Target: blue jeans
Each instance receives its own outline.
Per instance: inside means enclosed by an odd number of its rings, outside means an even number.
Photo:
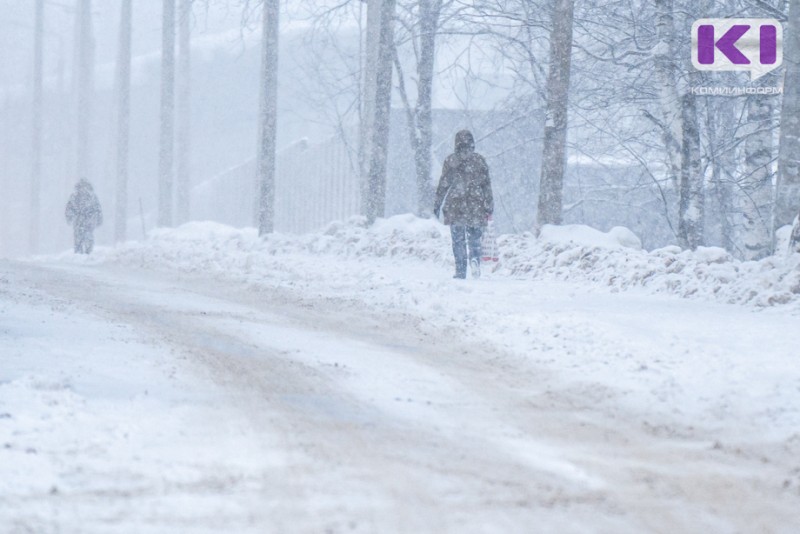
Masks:
[[[456,277],[465,278],[466,274],[468,259],[476,259],[480,262],[481,254],[481,240],[483,229],[482,227],[473,227],[458,225],[450,225],[453,251],[455,261],[456,271]]]
[[[84,227],[79,224],[75,224],[74,229],[74,249],[75,253],[87,254],[91,254],[94,244],[93,233],[93,229]]]

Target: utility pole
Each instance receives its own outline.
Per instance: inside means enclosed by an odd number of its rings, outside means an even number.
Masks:
[[[547,101],[540,185],[537,218],[537,229],[546,224],[562,224],[563,184],[566,162],[567,117],[571,60],[574,0],[556,0],[552,18],[552,28],[550,42],[550,61],[547,85]]]
[[[43,104],[43,49],[44,27],[44,0],[36,0],[35,8],[34,31],[33,101],[32,112],[32,156],[31,179],[30,230],[30,240],[29,244],[30,252],[35,254],[38,250],[39,242],[41,199],[42,163]]]
[[[161,80],[160,144],[159,161],[159,196],[158,225],[164,227],[173,226],[172,207],[173,200],[174,128],[175,42],[175,0],[163,0],[162,35]]]
[[[130,113],[131,69],[132,15],[132,0],[122,0],[120,23],[120,34],[117,64],[117,157],[116,196],[115,229],[115,240],[118,242],[126,240],[127,224],[129,157]]]
[[[177,160],[176,165],[177,187],[177,221],[182,224],[190,219],[190,189],[191,185],[190,166],[191,129],[191,24],[193,0],[180,0],[179,9],[177,99]]]
[[[79,0],[79,5],[76,13],[77,47],[77,83],[76,87],[77,97],[77,179],[90,179],[90,131],[93,94],[94,46],[92,32],[91,0]]]
[[[257,184],[259,189],[258,221],[259,235],[266,235],[274,231],[276,150],[277,120],[277,92],[279,29],[279,0],[264,0],[263,9],[262,57],[260,110],[259,119],[260,124],[257,163]]]

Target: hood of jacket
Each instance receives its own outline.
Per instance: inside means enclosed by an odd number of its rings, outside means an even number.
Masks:
[[[455,136],[455,153],[466,153],[473,152],[475,147],[474,138],[472,134],[469,130],[464,129],[458,132]]]
[[[85,179],[80,179],[75,187],[76,192],[83,194],[93,193],[93,187],[89,181]]]

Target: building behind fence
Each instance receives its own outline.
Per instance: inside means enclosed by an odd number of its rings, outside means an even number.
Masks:
[[[487,158],[493,183],[496,228],[502,233],[527,231],[533,227],[538,190],[541,148],[541,115],[535,112],[528,116],[515,116],[499,112],[464,112],[437,109],[434,113],[431,188],[437,183],[444,158],[453,150],[454,133],[467,126],[475,133],[477,150]],[[343,220],[360,213],[360,191],[356,147],[336,136],[321,143],[300,140],[279,151],[276,172],[275,231],[290,233],[314,232],[334,220]],[[616,225],[627,226],[643,238],[645,246],[652,248],[675,242],[666,218],[664,200],[657,194],[650,180],[634,167],[622,163],[604,164],[571,161],[567,168],[564,191],[564,222],[588,224],[604,231]],[[257,202],[255,160],[250,160],[202,183],[193,190],[193,219],[213,220],[239,227],[254,226]],[[405,114],[397,110],[392,115],[386,194],[386,216],[414,212],[417,206],[414,155],[410,144]],[[676,203],[670,196],[668,207]]]
[[[321,143],[311,143],[306,140],[300,140],[279,151],[276,172],[275,230],[280,232],[301,233],[315,230],[334,220],[343,220],[359,213],[361,192],[355,146],[338,137],[332,137]],[[533,220],[531,210],[522,207],[534,205],[538,178],[540,143],[536,120],[530,117],[521,119],[496,113],[437,110],[434,114],[434,136],[431,187],[435,187],[444,158],[453,150],[453,138],[456,131],[466,126],[475,131],[479,149],[489,160],[495,190],[499,197],[497,216],[502,227],[525,227]],[[254,225],[257,201],[255,163],[253,158],[208,180],[193,188],[192,219],[217,221],[239,227]],[[395,111],[392,117],[387,178],[386,216],[414,212],[417,204],[415,166],[404,112]]]

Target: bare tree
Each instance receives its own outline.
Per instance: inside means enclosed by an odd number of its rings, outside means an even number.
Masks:
[[[257,179],[259,188],[258,219],[259,236],[273,232],[274,227],[274,216],[277,119],[277,91],[279,31],[279,0],[264,0],[263,7],[261,90],[259,120],[259,142],[257,160]]]
[[[400,92],[406,111],[410,142],[413,151],[416,175],[417,215],[426,217],[431,214],[433,199],[433,186],[431,181],[432,147],[432,95],[436,54],[436,45],[443,0],[417,0],[416,5],[416,20],[409,24],[411,28],[410,40],[413,46],[416,60],[416,82],[417,90],[416,101],[412,108],[407,94],[401,62],[396,50],[394,56]]]
[[[700,138],[700,128],[695,95],[688,93],[682,97],[681,112],[682,133],[679,202],[679,225],[678,236],[681,247],[695,249],[704,243],[704,184]]]
[[[191,24],[193,0],[180,0],[179,9],[178,69],[177,84],[177,160],[176,164],[177,184],[177,220],[181,223],[188,221],[190,217],[190,188],[191,184],[190,167],[191,132]]]
[[[159,159],[159,199],[158,222],[159,226],[171,226],[173,222],[172,208],[173,198],[174,129],[175,85],[175,0],[163,0],[162,36],[161,78],[160,146]]]
[[[706,116],[706,129],[708,141],[708,159],[711,169],[710,186],[707,197],[708,212],[715,214],[716,218],[709,216],[707,220],[711,223],[712,235],[715,229],[720,243],[726,250],[733,251],[735,247],[733,231],[730,218],[733,211],[732,206],[732,182],[727,175],[735,168],[735,152],[730,134],[735,131],[736,123],[736,107],[727,102],[714,104],[706,98],[705,106]]]
[[[794,1],[789,3],[788,21],[784,39],[784,57],[785,71],[783,101],[782,100],[777,184],[774,223],[775,229],[792,223],[800,210],[800,4]],[[793,232],[800,237],[800,224]]]
[[[385,214],[386,179],[392,84],[392,78],[395,0],[370,0],[368,6],[368,33],[374,37],[367,40],[367,53],[372,55],[372,61],[367,63],[365,87],[366,105],[372,109],[366,120],[369,126],[362,131],[362,135],[367,135],[369,144],[366,194],[362,196],[363,210],[369,224]]]
[[[547,98],[541,175],[537,219],[538,228],[546,224],[560,224],[562,220],[563,184],[566,159],[567,115],[572,47],[574,0],[556,0],[552,18],[552,30],[550,40],[550,61],[547,85]]]
[[[738,190],[736,197],[736,227],[741,258],[748,260],[759,259],[771,253],[772,237],[772,225],[771,220],[773,200],[772,171],[774,98],[770,96],[754,95],[748,97],[747,108],[747,121],[743,129],[744,143],[744,171],[737,181]]]
[[[39,238],[40,207],[42,172],[42,144],[43,122],[43,51],[44,29],[44,0],[36,0],[35,10],[34,29],[33,94],[32,109],[32,144],[31,177],[30,230],[30,251],[35,253],[38,249]]]
[[[660,125],[667,155],[668,166],[668,176],[673,185],[677,185],[681,170],[681,142],[683,138],[681,118],[681,101],[678,95],[678,82],[676,74],[676,56],[674,42],[675,35],[674,12],[673,0],[655,0],[656,12],[656,47],[653,54],[658,84],[662,123]]]
[[[132,7],[132,0],[123,0],[121,5],[118,55],[117,60],[117,158],[115,229],[115,240],[119,242],[126,240],[127,227],[129,156],[130,110],[131,76]]]

